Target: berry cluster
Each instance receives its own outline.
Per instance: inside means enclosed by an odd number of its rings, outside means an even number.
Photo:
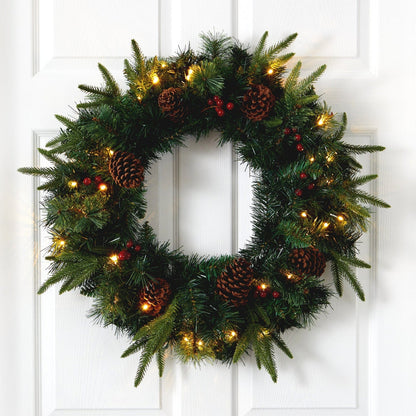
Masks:
[[[302,144],[301,145],[302,136],[298,133],[298,129],[295,127],[293,128],[285,128],[284,130],[284,134],[287,136],[294,134],[294,139],[297,144],[296,143],[296,147],[297,151],[302,152],[304,151],[304,148]]]
[[[261,298],[265,298],[270,294],[275,299],[279,298],[281,293],[275,290],[272,291],[271,288],[263,284],[259,284],[257,287],[255,292],[254,293],[254,297],[256,298],[260,297]]]
[[[129,240],[126,244],[126,248],[121,250],[118,254],[118,260],[121,261],[125,261],[130,259],[132,255],[132,252],[138,252],[141,250],[141,246],[137,244],[136,244],[131,240]]]
[[[225,114],[225,112],[223,108],[224,104],[224,100],[218,96],[216,95],[212,98],[208,99],[207,103],[210,107],[214,107],[218,116],[222,118]],[[228,111],[232,111],[234,109],[234,105],[232,102],[228,102],[225,107]]]
[[[94,180],[94,184],[101,190],[107,189],[107,185],[102,181],[102,177],[98,175],[99,176],[95,176]],[[93,182],[91,178],[89,177],[85,177],[82,182],[85,186],[90,186]]]

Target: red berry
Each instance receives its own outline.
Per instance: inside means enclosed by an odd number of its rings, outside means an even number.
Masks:
[[[307,190],[311,190],[314,189],[315,185],[314,183],[310,183],[307,188],[309,189]]]
[[[296,189],[295,191],[295,195],[300,197],[301,195],[302,197],[302,193],[303,193],[301,189]]]
[[[292,127],[292,132],[295,133],[299,132],[298,131],[298,128],[294,127],[293,129]]]
[[[134,248],[135,251],[138,252],[141,250],[141,246],[140,245],[136,245]]]
[[[301,172],[300,175],[300,179],[304,180],[305,179],[307,178],[307,174],[303,172]]]
[[[257,288],[257,290],[261,291],[262,290],[263,290],[261,285],[258,285]]]
[[[94,180],[96,184],[98,184],[102,182],[102,180],[101,175],[100,177],[99,175],[95,177]]]
[[[224,105],[224,101],[221,99],[220,99],[216,101],[217,106],[222,107]]]
[[[121,261],[129,260],[131,257],[131,253],[126,250],[121,250],[118,255],[118,259]]]
[[[299,152],[305,151],[304,150],[304,149],[303,145],[299,143],[296,147]]]
[[[213,99],[217,104],[218,100],[220,100],[220,97],[216,95],[213,97]]]
[[[129,240],[126,244],[126,246],[128,249],[134,246],[132,245],[134,244],[132,240]]]
[[[272,295],[274,299],[275,297],[275,299],[279,297],[280,297],[280,293],[277,291],[273,291]]]
[[[291,134],[291,129],[289,128],[285,128],[284,130],[284,134],[287,135]]]
[[[225,113],[223,109],[218,107],[216,107],[216,111],[218,116],[221,117],[223,117]]]
[[[261,291],[260,293],[260,297],[265,298],[267,296],[267,292],[265,291]]]
[[[303,107],[299,104],[297,104],[295,105],[296,109],[299,109]]]
[[[214,101],[212,99],[208,99],[207,103],[208,103],[209,106],[213,106],[214,105]]]
[[[299,140],[300,142],[302,138],[300,134],[296,134],[295,136],[295,140],[299,142]]]
[[[254,292],[254,298],[258,298],[260,292],[257,290]]]
[[[87,178],[84,178],[83,183],[85,185],[89,185],[93,182],[92,181],[89,177],[85,177]]]
[[[228,102],[226,105],[227,110],[232,111],[234,107],[234,104],[232,102]]]

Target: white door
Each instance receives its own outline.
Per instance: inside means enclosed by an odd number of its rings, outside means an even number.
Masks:
[[[1,341],[0,346],[0,414],[6,416],[157,416],[274,416],[403,416],[416,414],[415,393],[416,309],[412,307],[416,282],[410,256],[414,250],[414,189],[416,145],[414,127],[416,8],[413,2],[384,0],[161,0],[157,1],[127,0],[2,0],[0,4],[1,156],[0,252],[2,269],[0,280]],[[130,54],[130,39],[135,37],[147,55],[173,55],[178,45],[198,45],[198,32],[217,29],[254,44],[266,29],[274,42],[295,31],[300,34],[292,48],[304,62],[306,71],[326,62],[329,68],[317,87],[336,111],[349,114],[349,139],[361,143],[375,143],[387,146],[385,153],[363,160],[366,169],[381,175],[373,191],[393,205],[393,209],[376,212],[370,234],[361,242],[361,256],[373,265],[372,271],[362,274],[368,302],[360,304],[349,290],[311,330],[293,331],[285,337],[295,356],[292,361],[278,354],[279,380],[275,385],[249,361],[238,369],[207,365],[199,369],[169,362],[164,379],[160,380],[153,366],[139,388],[132,387],[138,357],[119,358],[127,343],[86,318],[90,300],[75,294],[56,295],[53,290],[40,297],[35,294],[39,282],[47,277],[40,247],[45,236],[38,228],[39,207],[33,179],[16,174],[16,168],[38,163],[35,149],[56,133],[59,127],[52,114],[72,115],[70,106],[83,98],[76,85],[101,83],[95,63],[102,62],[121,80],[122,59]],[[150,219],[162,240],[169,240],[186,251],[209,254],[233,252],[249,238],[250,174],[235,163],[231,147],[216,148],[214,133],[196,145],[190,138],[188,147],[157,164],[149,181]]]

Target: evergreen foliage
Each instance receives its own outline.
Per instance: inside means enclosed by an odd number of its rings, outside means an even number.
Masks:
[[[49,161],[50,167],[21,168],[22,173],[46,178],[39,189],[44,191],[45,225],[53,237],[48,258],[51,262],[50,276],[39,289],[40,294],[58,282],[61,293],[75,289],[95,299],[89,315],[99,322],[131,337],[132,343],[122,356],[141,352],[135,383],[136,387],[141,381],[154,355],[162,376],[167,353],[172,352],[183,362],[215,359],[229,364],[239,362],[251,350],[259,368],[264,367],[273,380],[277,380],[275,346],[292,359],[292,354],[282,338],[286,329],[307,327],[329,303],[333,290],[320,276],[294,276],[288,258],[293,249],[316,247],[331,264],[334,288],[342,296],[344,279],[363,301],[364,293],[354,269],[371,267],[358,258],[357,241],[367,229],[371,213],[369,206],[388,207],[385,202],[361,189],[362,185],[376,179],[376,175],[360,175],[361,166],[354,156],[384,150],[382,146],[352,145],[342,141],[347,122],[346,115],[336,116],[315,92],[313,84],[325,70],[324,65],[302,80],[299,61],[287,75],[285,64],[294,54],[284,52],[296,37],[296,33],[267,48],[267,31],[252,52],[242,44],[222,34],[202,34],[202,50],[198,54],[188,47],[169,58],[146,58],[136,42],[132,41],[133,59],[125,60],[124,71],[129,90],[122,92],[115,79],[103,65],[98,65],[104,82],[101,87],[81,85],[87,100],[78,104],[77,119],[56,116],[65,128],[39,152]],[[185,135],[194,135],[198,140],[214,128],[222,133],[218,144],[232,143],[241,161],[249,166],[256,178],[253,187],[253,230],[251,241],[234,256],[202,257],[195,255],[188,256],[159,241],[146,219],[145,184],[135,189],[119,188],[107,169],[113,151],[133,152],[148,173],[153,162],[183,144]],[[238,256],[250,262],[254,275],[247,302],[237,307],[219,297],[216,288],[217,278]],[[240,110],[247,92],[255,84],[267,86],[277,101],[265,120],[251,122]],[[149,305],[139,304],[139,293],[162,278],[168,282],[173,294],[169,304],[163,306],[161,315],[155,317],[146,312]],[[185,113],[184,120],[175,120],[159,108],[158,99],[161,92],[172,87],[181,90],[175,105]]]

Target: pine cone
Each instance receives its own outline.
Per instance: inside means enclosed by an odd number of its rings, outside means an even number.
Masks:
[[[136,188],[140,186],[144,179],[144,168],[140,160],[136,158],[134,154],[120,151],[116,151],[112,156],[109,163],[109,170],[113,179],[118,186],[126,188]]]
[[[243,258],[237,258],[230,264],[229,264],[218,278],[216,284],[217,294],[222,298],[237,307],[247,304],[250,290],[250,286],[254,278],[254,274],[250,262]]]
[[[150,316],[155,316],[159,315],[162,310],[166,307],[169,302],[171,295],[171,289],[169,284],[164,278],[160,278],[155,281],[151,282],[139,292],[139,308],[145,313]]]
[[[301,248],[292,250],[288,258],[289,262],[293,267],[293,271],[299,276],[303,277],[308,276],[313,276],[320,277],[324,273],[326,264],[326,260],[324,255],[317,249],[313,247],[307,248]]]
[[[179,88],[170,87],[170,88],[163,90],[159,95],[158,100],[158,104],[160,108],[163,112],[167,114],[171,121],[176,122],[182,121],[186,114],[186,111],[182,101],[182,90]]]
[[[267,86],[261,85],[255,85],[245,94],[243,98],[243,102],[241,110],[245,116],[249,119],[253,121],[260,121],[266,118],[272,109],[274,105],[276,99],[272,92]]]

